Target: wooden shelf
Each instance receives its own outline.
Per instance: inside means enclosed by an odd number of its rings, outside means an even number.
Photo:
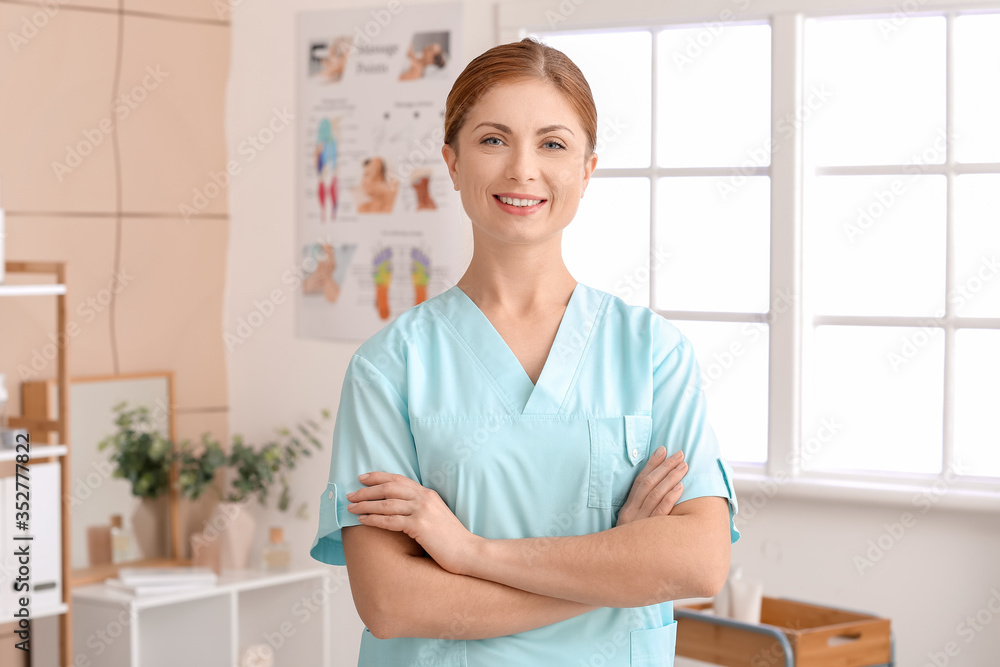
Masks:
[[[32,446],[29,455],[30,459],[58,458],[60,471],[61,523],[60,537],[61,603],[31,610],[33,618],[47,616],[59,616],[59,665],[69,667],[73,664],[72,629],[71,562],[70,543],[71,485],[69,428],[69,355],[67,343],[57,344],[55,389],[58,397],[58,414],[54,419],[33,416],[10,419],[12,428],[28,428],[33,438],[40,441]],[[54,276],[54,283],[44,284],[0,285],[0,297],[46,296],[55,297],[56,331],[65,332],[68,322],[67,284],[67,262],[7,261],[5,267],[6,274],[37,274]],[[0,461],[15,461],[17,454],[16,450],[0,450]],[[55,434],[56,445],[45,442],[51,434]],[[40,433],[45,434],[45,440],[34,437]]]
[[[35,459],[46,458],[65,455],[69,449],[64,445],[31,445],[29,455],[29,459]],[[0,462],[7,461],[15,461],[18,453],[15,449],[0,449]]]
[[[41,296],[66,295],[66,286],[63,284],[21,285],[14,285],[2,284],[0,287],[0,297],[5,296]]]

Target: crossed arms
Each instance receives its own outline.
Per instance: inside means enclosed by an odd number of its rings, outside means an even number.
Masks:
[[[615,528],[588,535],[497,540],[484,539],[466,531],[435,492],[403,477],[376,471],[363,481],[367,486],[347,497],[363,525],[343,528],[343,544],[353,596],[361,618],[376,638],[427,637],[450,639],[478,639],[508,635],[548,625],[602,607],[638,607],[680,598],[711,596],[719,591],[728,572],[730,549],[728,500],[718,497],[698,497],[677,505],[685,466],[677,457],[667,458],[659,447],[636,479]]]

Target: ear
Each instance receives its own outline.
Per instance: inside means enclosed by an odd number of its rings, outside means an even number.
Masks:
[[[457,169],[457,162],[458,156],[454,149],[448,144],[444,144],[442,148],[442,155],[448,167],[450,177],[453,182],[454,191],[460,191],[457,180],[458,176]]]
[[[582,198],[589,183],[591,176],[597,165],[598,157],[596,153],[592,153],[590,157],[584,162],[584,171],[583,186],[581,192],[581,198]]]

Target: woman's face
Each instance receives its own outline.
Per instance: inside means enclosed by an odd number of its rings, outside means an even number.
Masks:
[[[523,244],[538,243],[560,233],[574,217],[597,160],[596,154],[585,157],[587,140],[578,115],[559,90],[546,81],[531,79],[500,85],[487,92],[470,111],[457,137],[457,151],[447,144],[442,149],[456,190],[460,190],[463,205],[476,231],[500,242]]]

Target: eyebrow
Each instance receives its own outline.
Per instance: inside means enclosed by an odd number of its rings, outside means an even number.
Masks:
[[[553,124],[541,128],[537,131],[536,135],[542,135],[559,130],[565,130],[575,137],[575,135],[571,129],[563,125],[557,124]],[[502,132],[509,134],[514,134],[510,127],[499,123],[489,122],[483,122],[476,126],[475,130],[477,130],[481,127],[486,126],[492,127]]]

